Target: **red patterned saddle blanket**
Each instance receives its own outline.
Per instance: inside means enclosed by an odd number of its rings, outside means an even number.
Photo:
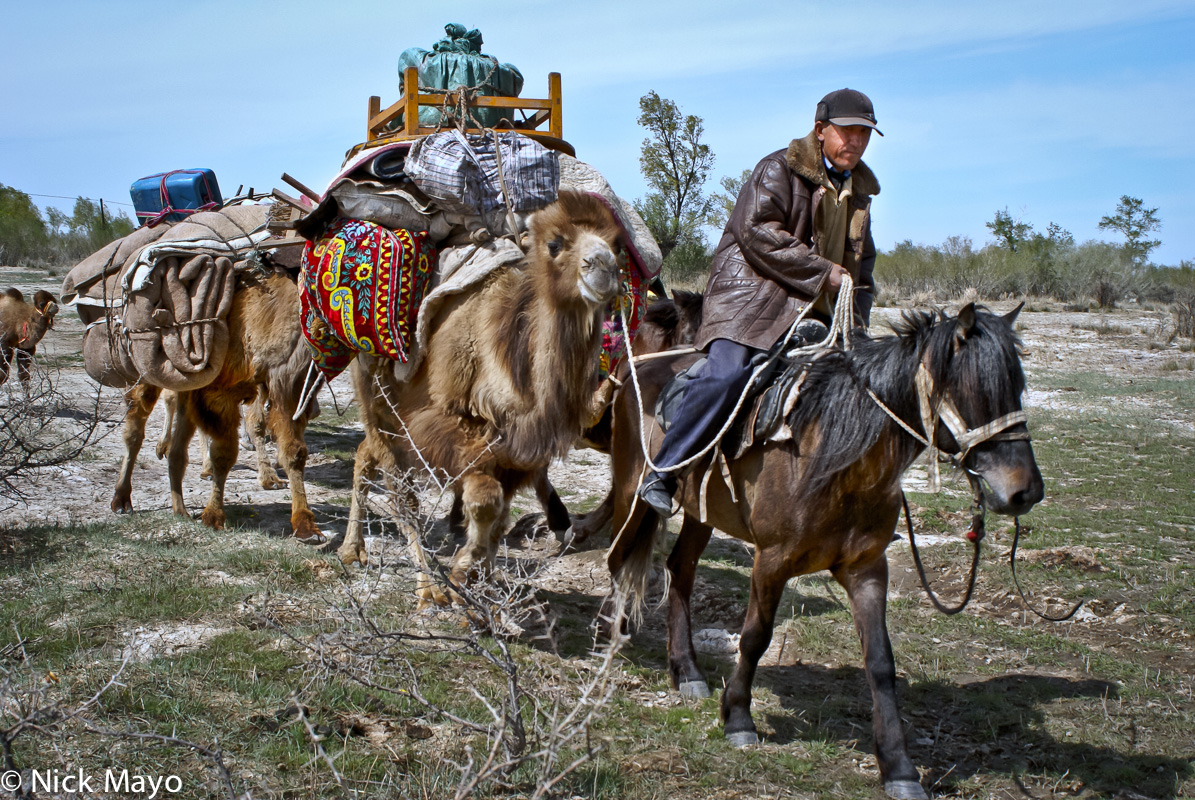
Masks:
[[[392,230],[371,222],[347,218],[336,219],[323,238],[305,245],[300,295],[302,330],[313,361],[329,381],[346,368],[358,352],[407,362],[411,350],[419,309],[432,280],[437,262],[437,251],[425,232],[415,233],[402,229]]]

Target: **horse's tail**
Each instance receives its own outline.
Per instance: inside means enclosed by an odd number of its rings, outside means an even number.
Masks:
[[[615,533],[608,562],[618,559],[622,562],[617,574],[613,575],[613,597],[617,606],[625,608],[626,613],[637,626],[642,623],[643,611],[646,604],[656,544],[665,528],[665,521],[649,508],[644,512],[644,503],[637,498],[631,512],[628,516],[626,529]],[[667,598],[668,592],[666,586],[661,599]],[[670,574],[666,569],[664,573],[666,582]]]

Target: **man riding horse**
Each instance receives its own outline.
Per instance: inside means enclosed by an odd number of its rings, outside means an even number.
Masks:
[[[675,467],[699,452],[722,427],[750,378],[754,359],[775,345],[811,303],[791,344],[809,343],[824,338],[843,276],[849,274],[854,284],[855,325],[867,327],[874,294],[873,268],[876,255],[870,227],[870,198],[879,193],[879,183],[861,158],[877,125],[871,100],[860,92],[845,88],[827,94],[817,105],[814,130],[761,160],[742,190],[715,253],[704,297],[703,318],[695,346],[708,352],[701,374],[688,382],[678,411],[653,462],[658,470],[648,472],[638,490],[639,497],[664,517],[670,516],[678,479]]]

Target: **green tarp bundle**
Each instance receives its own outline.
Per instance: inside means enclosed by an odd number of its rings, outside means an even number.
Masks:
[[[445,26],[446,37],[433,45],[432,51],[414,47],[401,52],[398,64],[400,79],[408,67],[415,66],[419,71],[420,88],[450,90],[462,87],[472,87],[477,95],[518,97],[523,85],[523,76],[513,64],[500,64],[491,56],[481,53],[482,35],[477,29],[468,31],[461,25],[453,23]],[[494,127],[504,120],[514,121],[511,110],[495,108],[473,108],[471,113],[483,127]],[[440,123],[441,109],[422,107],[419,114],[419,125],[433,128]],[[391,127],[401,127],[401,120]]]

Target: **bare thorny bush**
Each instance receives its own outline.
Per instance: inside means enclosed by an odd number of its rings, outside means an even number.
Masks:
[[[338,770],[327,740],[300,714],[318,756],[338,786],[371,796],[385,789],[428,790],[428,781],[440,781],[446,767],[452,786],[432,786],[434,796],[462,798],[510,792],[529,798],[556,798],[560,784],[598,754],[603,745],[591,736],[591,728],[609,704],[615,691],[621,638],[602,645],[584,659],[565,659],[556,647],[555,620],[547,603],[536,595],[535,582],[546,563],[541,559],[500,558],[497,570],[466,586],[451,583],[447,563],[452,544],[433,547],[436,509],[443,509],[452,493],[453,480],[413,469],[404,475],[386,475],[380,484],[419,486],[427,514],[375,486],[375,496],[387,497],[384,516],[408,542],[416,538],[430,555],[425,572],[412,554],[388,562],[376,546],[370,562],[379,566],[367,580],[343,584],[347,601],[335,630],[306,640],[285,634],[310,654],[309,677],[326,680],[335,675],[367,690],[374,697],[401,700],[428,721],[443,723],[458,745],[436,755],[438,762],[425,775],[397,775],[385,785],[353,786]],[[402,586],[430,584],[454,600],[452,609],[406,615],[396,626],[381,623],[374,607],[385,574],[397,575]],[[447,678],[461,695],[450,704],[432,699]],[[428,664],[451,663],[449,676],[428,673]],[[518,652],[524,643],[543,654],[541,659]],[[624,603],[616,603],[616,614],[623,614]]]
[[[107,432],[98,388],[90,395],[74,398],[61,388],[59,372],[30,361],[29,366],[29,381],[20,381],[15,363],[8,381],[0,387],[0,507],[9,508],[25,500],[23,484],[44,469],[63,466],[77,458]]]
[[[422,572],[415,558],[390,559],[379,551],[364,579],[346,571],[342,575],[343,602],[330,602],[321,633],[299,631],[265,606],[262,620],[309,657],[302,687],[292,690],[286,726],[300,725],[311,752],[310,766],[325,773],[328,791],[351,797],[374,797],[417,790],[437,796],[466,797],[510,793],[533,798],[556,798],[563,782],[595,757],[603,745],[591,736],[592,727],[611,702],[616,686],[619,637],[582,658],[567,658],[558,652],[552,611],[536,594],[535,579],[546,564],[544,559],[499,558],[499,568],[466,587],[452,584],[445,564],[452,542],[435,549],[436,515],[452,492],[453,480],[415,472],[383,479],[386,486],[420,483],[426,514],[375,486],[375,497],[386,498],[384,520],[374,520],[370,526],[397,527],[402,535],[418,539],[431,556]],[[102,686],[80,699],[46,669],[33,665],[18,631],[16,644],[0,652],[0,756],[4,769],[24,770],[27,785],[13,796],[28,797],[28,765],[19,754],[58,752],[65,768],[70,749],[58,746],[83,732],[107,740],[192,751],[215,772],[211,791],[232,800],[250,800],[253,792],[228,768],[232,754],[220,746],[139,729],[132,721],[123,726],[105,725],[104,694],[121,683],[128,657]],[[49,373],[36,370],[28,389],[0,388],[0,459],[0,499],[21,501],[20,479],[32,470],[66,464],[102,435],[99,394],[82,405],[63,395]],[[429,756],[433,762],[422,774],[397,766],[380,781],[345,776],[338,763],[350,744],[319,721],[303,701],[334,680],[365,688],[393,718],[416,716],[447,731],[445,751]],[[398,614],[378,605],[384,580],[409,593],[413,585],[430,584],[455,600],[453,608],[432,614]],[[436,701],[445,680],[462,689],[452,702]],[[444,664],[450,675],[434,674],[428,664]]]

